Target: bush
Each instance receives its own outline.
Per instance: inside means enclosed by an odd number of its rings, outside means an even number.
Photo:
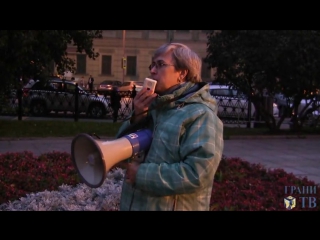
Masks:
[[[72,163],[70,154],[66,153],[55,152],[43,154],[36,158],[31,152],[26,151],[24,152],[0,154],[0,175],[2,176],[0,180],[0,204],[4,202],[15,200],[29,193],[47,190],[57,190],[59,186],[63,184],[74,185],[80,182],[80,180]]]
[[[260,164],[252,164],[239,158],[233,158],[229,159],[223,158],[216,173],[213,187],[211,203],[211,210],[257,211],[281,211],[286,210],[284,206],[284,198],[289,196],[289,193],[285,194],[285,186],[294,186],[302,189],[302,186],[317,186],[317,193],[308,195],[298,194],[293,195],[297,200],[297,206],[291,211],[308,210],[320,211],[320,206],[313,208],[308,208],[302,209],[302,204],[300,196],[311,196],[320,199],[319,185],[315,184],[316,183],[305,178],[298,178],[291,173],[287,173],[282,169],[268,170]]]
[[[114,178],[119,178],[123,177],[123,173],[111,174],[102,187],[95,189],[91,189],[80,182],[79,177],[72,163],[70,154],[62,152],[54,152],[43,154],[37,158],[30,152],[26,152],[0,154],[0,173],[2,177],[0,181],[0,209],[9,209],[8,203],[15,202],[20,200],[32,202],[32,197],[37,197],[38,199],[44,199],[53,198],[48,191],[64,191],[64,195],[60,193],[55,196],[56,205],[66,204],[66,202],[72,202],[72,207],[52,206],[52,201],[50,207],[45,208],[44,203],[38,203],[38,207],[30,208],[34,210],[103,210],[117,210],[120,192],[119,187],[122,183],[122,179],[111,179]],[[316,186],[314,182],[310,181],[306,178],[300,178],[288,173],[281,169],[269,170],[258,164],[252,164],[238,158],[223,158],[217,170],[213,186],[210,211],[281,211],[286,210],[284,206],[284,198],[288,196],[284,191],[285,186],[293,186],[297,187],[308,186]],[[302,209],[301,199],[299,194],[292,194],[297,200],[297,206],[291,211],[308,210],[320,211],[320,206]],[[317,199],[320,197],[319,186],[317,186],[317,192],[311,195]],[[115,166],[110,173],[119,168]],[[117,195],[106,199],[111,194]],[[79,206],[76,207],[77,197]],[[57,198],[64,197],[63,201]],[[69,197],[64,196],[69,193]],[[96,198],[100,198],[99,202]],[[18,204],[20,208],[22,204]]]

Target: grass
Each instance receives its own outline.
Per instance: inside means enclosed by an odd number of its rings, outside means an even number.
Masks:
[[[80,133],[95,134],[99,136],[114,137],[122,123],[120,122],[116,123],[112,123],[108,121],[82,121],[76,122],[72,121],[50,120],[46,121],[42,120],[34,120],[30,121],[24,120],[20,121],[16,120],[0,120],[0,137],[16,138],[23,137],[72,137]],[[261,135],[271,135],[267,128],[250,128],[252,129],[236,127],[224,127],[224,138],[228,139],[233,136],[237,136],[248,135],[252,136]],[[299,133],[299,135],[320,134],[320,129],[306,129]],[[289,130],[282,130],[275,135],[293,135]]]
[[[77,122],[69,121],[56,121],[52,120],[46,121],[32,121],[0,120],[0,136],[3,137],[61,137],[67,137],[74,136],[79,133],[88,133],[90,134],[94,133],[100,136],[115,136],[121,124],[122,123],[98,122],[90,121],[86,122],[82,121]]]

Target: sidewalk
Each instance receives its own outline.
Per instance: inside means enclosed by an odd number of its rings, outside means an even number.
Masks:
[[[291,138],[287,139],[281,138],[263,138],[258,139],[246,138],[225,140],[224,155],[228,157],[238,157],[252,163],[259,163],[268,168],[280,168],[285,170],[286,172],[295,174],[297,176],[306,176],[308,179],[320,184],[320,136],[308,137],[306,138]],[[4,139],[0,140],[0,153],[25,151],[25,150],[33,152],[37,156],[43,153],[54,151],[61,151],[71,153],[71,143],[73,138],[40,138],[18,139],[12,140]]]

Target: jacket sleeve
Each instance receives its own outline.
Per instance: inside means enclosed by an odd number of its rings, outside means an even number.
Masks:
[[[216,142],[221,142],[223,138],[223,126],[219,125],[219,119],[213,112],[203,108],[202,113],[190,118],[188,122],[185,126],[185,133],[181,136],[180,145],[180,161],[167,160],[174,163],[170,164],[166,163],[155,164],[157,163],[142,163],[139,168],[136,177],[136,188],[146,191],[156,196],[165,196],[179,194],[192,193],[213,184],[214,175],[221,159],[218,155],[222,152],[222,148],[223,144],[216,144]],[[217,152],[217,157],[214,156]]]
[[[131,127],[130,120],[127,120],[123,122],[118,131],[116,135],[116,138],[119,138],[126,134],[122,134],[128,130],[126,129],[129,129]],[[130,115],[129,114],[129,119],[131,118],[134,113],[134,109]]]
[[[136,123],[131,124],[130,122],[130,118],[134,115],[134,110],[133,110],[129,117],[129,120],[124,121],[120,128],[119,129],[116,135],[116,138],[119,138],[125,135],[135,132],[140,129],[148,127],[150,118],[147,117]]]

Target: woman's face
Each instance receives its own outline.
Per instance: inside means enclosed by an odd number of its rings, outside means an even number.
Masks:
[[[170,88],[178,83],[179,78],[181,78],[181,71],[177,71],[174,66],[174,63],[172,58],[172,54],[171,52],[167,52],[167,53],[161,55],[153,59],[153,61],[151,65],[150,66],[150,74],[152,75],[149,77],[157,81],[157,84],[155,89],[155,93],[160,94],[160,95],[166,91]]]

